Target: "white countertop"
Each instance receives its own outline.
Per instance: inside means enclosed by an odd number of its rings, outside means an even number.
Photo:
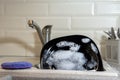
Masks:
[[[50,78],[61,78],[80,79],[96,80],[107,80],[105,79],[110,80],[116,80],[116,79],[118,75],[117,76],[117,71],[116,71],[112,68],[105,62],[104,61],[104,65],[106,70],[104,73],[104,71],[100,72],[96,71],[78,71],[68,70],[70,71],[66,70],[45,70],[37,69],[34,67],[30,68],[32,69],[15,70],[7,70],[0,68],[0,74],[4,75],[19,76],[26,76],[30,77],[28,76],[32,77],[30,76],[35,77],[42,77],[47,78],[45,77]],[[8,58],[1,57],[0,60],[1,64],[2,62],[11,61],[28,61],[34,64],[39,63],[39,58],[32,58],[34,57],[28,58],[30,57],[26,58],[22,57],[18,59],[19,58],[6,57]],[[113,67],[117,70],[114,66]],[[119,69],[120,71],[120,68]],[[93,79],[94,78],[96,79]]]
[[[118,79],[116,80],[120,80],[120,65],[118,64],[113,63],[109,62],[108,62],[111,67],[115,70],[118,71]]]
[[[109,71],[104,73],[104,72],[89,71],[76,71],[68,70],[70,71],[66,70],[41,70],[34,68],[30,68],[32,69],[18,70],[8,70],[0,69],[0,74],[5,75],[15,76],[19,77],[17,76],[22,77],[29,77],[27,78],[32,77],[33,79],[33,77],[37,78],[41,78],[54,79],[67,79],[67,80],[71,79],[82,80],[80,79],[85,80],[113,80],[117,78],[116,76],[118,76],[113,72],[109,72]]]

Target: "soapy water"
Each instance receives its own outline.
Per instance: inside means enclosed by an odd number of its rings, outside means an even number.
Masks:
[[[97,54],[98,54],[98,51],[96,47],[93,43],[91,43],[91,47],[93,51]]]
[[[51,67],[53,65],[58,69],[75,70],[84,70],[84,67],[83,66],[86,62],[87,61],[82,53],[78,52],[68,51],[60,50],[55,52],[54,51],[54,55],[53,53],[47,60],[46,63],[48,63]]]
[[[73,42],[63,41],[60,42],[55,45],[58,47],[62,47],[69,46],[70,50],[74,51],[78,51],[80,49],[80,45],[77,44]]]
[[[88,37],[87,37],[83,35],[71,35],[69,36],[65,36],[57,38],[56,38],[52,40],[47,43],[46,43],[41,52],[40,60],[41,68],[44,69],[53,69],[62,70],[60,69],[65,70],[89,70],[104,71],[104,69],[100,53],[97,47],[97,46],[93,40]]]
[[[86,70],[86,68],[91,69],[93,69],[97,64],[97,63],[92,57],[90,61],[87,61],[89,60],[85,57],[84,53],[80,52],[77,51],[79,50],[81,45],[79,45],[73,42],[62,41],[56,44],[57,47],[64,47],[69,46],[69,50],[60,50],[49,52],[51,53],[47,60],[46,59],[46,63],[50,66],[49,67],[53,68],[52,67],[54,64],[54,68],[64,70]],[[95,46],[93,45],[91,45],[92,49],[96,52],[95,50],[96,50]],[[84,41],[86,42],[90,41],[88,40]]]
[[[90,41],[90,39],[88,38],[84,38],[80,40],[84,43],[89,43]]]

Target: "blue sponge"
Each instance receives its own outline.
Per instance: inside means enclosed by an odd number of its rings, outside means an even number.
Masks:
[[[25,69],[33,67],[32,66],[32,64],[31,63],[22,61],[23,62],[6,62],[1,64],[2,68],[5,69]]]

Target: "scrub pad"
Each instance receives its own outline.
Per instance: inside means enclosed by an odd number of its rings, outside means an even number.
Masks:
[[[22,61],[18,62],[6,62],[1,64],[2,68],[5,69],[25,69],[33,67],[32,66],[32,64],[28,62]]]

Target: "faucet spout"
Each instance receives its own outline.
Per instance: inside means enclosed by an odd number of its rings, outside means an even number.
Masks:
[[[41,29],[37,23],[36,23],[32,20],[28,20],[28,23],[29,27],[35,28],[38,34],[42,44],[43,46],[45,43],[42,33]]]
[[[29,27],[35,28],[38,34],[41,41],[42,45],[46,45],[44,44],[47,43],[50,39],[51,31],[52,25],[46,25],[41,31],[41,29],[37,23],[36,23],[32,20],[28,20],[28,23]]]

